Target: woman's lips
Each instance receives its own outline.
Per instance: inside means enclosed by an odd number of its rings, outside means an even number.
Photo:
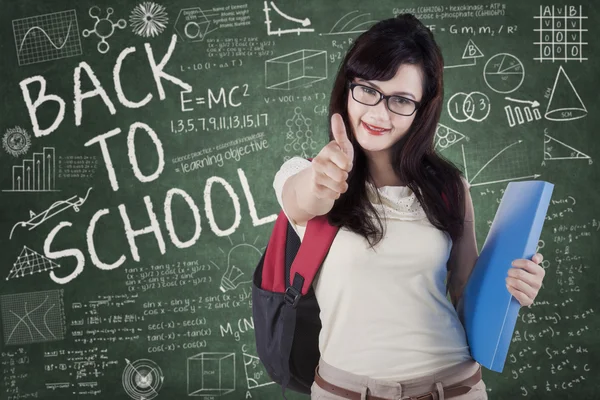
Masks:
[[[363,121],[361,121],[362,125],[366,131],[370,134],[375,135],[382,135],[385,133],[390,131],[390,129],[387,129],[367,124]]]

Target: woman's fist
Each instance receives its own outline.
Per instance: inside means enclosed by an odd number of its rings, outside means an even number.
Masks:
[[[342,193],[346,192],[348,185],[346,181],[353,166],[354,151],[353,146],[348,137],[343,120],[340,114],[337,113],[332,116],[331,127],[334,139],[320,150],[319,154],[312,160],[311,166],[312,168],[311,190],[317,198],[334,200],[339,198]]]

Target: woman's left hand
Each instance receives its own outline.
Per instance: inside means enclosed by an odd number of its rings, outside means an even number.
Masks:
[[[541,287],[543,279],[545,275],[545,270],[539,265],[543,260],[542,254],[536,253],[531,260],[525,259],[517,259],[512,262],[512,266],[509,270],[506,280],[507,289],[519,302],[523,306],[530,306],[534,301]]]

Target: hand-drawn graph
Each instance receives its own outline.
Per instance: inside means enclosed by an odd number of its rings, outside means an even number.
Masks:
[[[311,22],[309,18],[301,19],[295,18],[288,15],[284,13],[275,5],[273,1],[264,1],[264,6],[263,10],[265,13],[265,23],[267,26],[267,32],[269,36],[274,35],[281,36],[282,34],[295,33],[298,35],[303,32],[312,32],[315,30],[311,28],[305,28],[306,27],[311,25]],[[277,30],[272,30],[271,25],[270,11],[274,10],[280,17],[286,20],[299,24],[301,24],[304,28],[298,28],[300,27],[285,29],[278,28]],[[268,4],[269,2],[272,8],[269,8]]]
[[[463,161],[465,172],[465,177],[472,188],[473,187],[487,185],[498,183],[527,179],[536,179],[542,175],[536,174],[522,176],[518,176],[519,171],[526,170],[529,168],[528,162],[532,159],[528,155],[524,146],[522,146],[523,140],[518,140],[506,146],[489,158],[481,168],[477,171],[473,177],[469,178],[468,167],[464,150],[464,146],[461,145]],[[486,149],[473,152],[476,157],[485,159],[489,152]],[[487,173],[488,179],[479,179],[483,182],[473,183],[478,176],[486,170],[494,170]],[[508,178],[496,179],[489,177],[494,175],[509,176]],[[510,160],[507,159],[509,150],[511,150]]]
[[[130,15],[129,21],[133,32],[137,35],[144,37],[153,37],[158,35],[164,31],[168,22],[168,17],[164,6],[157,4],[153,2],[145,1],[134,8]]]
[[[466,138],[466,136],[459,132],[440,123],[439,123],[436,129],[435,140],[435,148],[441,151],[446,149]]]
[[[303,49],[265,61],[265,76],[266,88],[270,89],[289,90],[297,87],[304,86],[323,80],[327,79],[327,51],[311,50]]]
[[[564,160],[587,159],[589,164],[593,163],[591,157],[573,147],[568,145],[545,133],[544,136],[544,161],[559,160]],[[545,166],[545,163],[541,164]]]
[[[485,56],[481,51],[470,38],[466,45],[462,55],[462,60],[466,60],[466,62],[462,64],[450,65],[444,65],[444,69],[463,67],[472,66],[476,65],[477,59]]]
[[[81,55],[82,51],[75,9],[59,12],[12,20],[18,62],[20,66]]]
[[[16,126],[13,128],[8,128],[3,136],[2,140],[2,144],[6,152],[11,155],[15,157],[26,154],[30,147],[31,143],[31,138],[29,134],[25,129]]]
[[[523,65],[515,56],[507,53],[499,53],[490,58],[485,65],[483,74],[486,83],[490,89],[498,93],[510,93],[518,89],[523,82],[525,73]]]
[[[320,33],[321,36],[336,35],[345,35],[365,32],[370,27],[369,24],[373,24],[379,21],[370,19],[370,13],[365,13],[361,14],[357,9],[346,14],[337,21],[330,30],[328,33]],[[354,13],[360,13],[357,15]]]
[[[103,54],[107,53],[109,51],[110,47],[106,40],[113,35],[115,28],[124,29],[127,23],[124,19],[120,19],[114,24],[110,18],[114,11],[112,7],[108,7],[106,13],[106,17],[100,19],[101,9],[97,6],[92,6],[88,12],[91,17],[97,21],[94,24],[94,30],[84,29],[82,33],[84,37],[88,38],[93,32],[100,40],[97,46],[98,51]]]
[[[133,362],[125,358],[126,364],[122,374],[122,384],[125,391],[133,400],[150,400],[156,397],[164,382],[164,376],[160,367],[154,361],[147,359],[140,359]]]
[[[210,23],[209,18],[219,14],[212,9],[205,11],[198,7],[193,7],[180,10],[178,17],[175,23],[175,30],[183,42],[192,42],[203,41],[206,35],[218,29],[219,27],[209,30]]]
[[[29,230],[36,228],[36,227],[52,217],[72,207],[77,212],[79,211],[79,207],[84,204],[92,188],[90,187],[87,192],[85,198],[79,197],[79,198],[75,195],[65,200],[58,201],[54,203],[47,209],[40,213],[36,214],[30,210],[30,220],[17,222],[12,228],[9,237],[11,240],[14,229],[18,226],[24,227],[29,226]]]
[[[310,118],[307,118],[303,115],[300,107],[296,107],[292,118],[286,120],[286,125],[289,129],[286,133],[286,143],[284,146],[284,150],[288,153],[306,158],[313,156],[313,153],[317,151],[317,146],[312,136],[311,126],[312,122]]]
[[[573,84],[567,75],[562,66],[559,66],[550,97],[544,117],[549,120],[558,121],[567,121],[582,118],[587,115],[587,110]]]
[[[35,343],[58,340],[62,340],[66,331],[65,318],[64,319],[62,293],[58,290],[43,291],[4,295],[0,297],[3,324],[4,340],[5,345],[14,345]]]
[[[504,108],[508,123],[510,127],[514,127],[517,124],[521,125],[526,122],[530,122],[541,119],[541,114],[539,110],[540,103],[536,101],[519,100],[509,97],[505,97],[505,99],[518,104],[528,104],[524,106],[514,105],[506,105]]]
[[[247,385],[248,389],[253,389],[259,387],[270,385],[275,383],[269,376],[266,371],[259,358],[255,356],[249,354],[243,353],[244,361],[244,366],[246,378]]]
[[[14,165],[12,168],[12,185],[11,189],[3,189],[4,192],[36,192],[57,191],[55,181],[56,172],[55,159],[55,148],[51,147],[44,147],[42,153],[36,152],[33,153],[33,158],[22,160],[21,165]]]
[[[7,277],[6,280],[23,277],[26,275],[30,275],[37,273],[49,271],[61,266],[44,256],[25,246],[23,248]]]
[[[187,358],[187,368],[188,396],[209,396],[207,397],[221,396],[235,391],[236,387],[235,353],[203,352]]]
[[[539,56],[533,59],[537,61],[583,61],[588,59],[583,56],[583,46],[589,44],[583,41],[583,33],[589,30],[583,28],[583,20],[589,18],[583,15],[580,4],[578,9],[573,5],[557,6],[540,6],[540,14],[533,19],[539,19],[539,29],[534,29],[535,32],[539,32],[539,41],[533,43],[539,46]]]

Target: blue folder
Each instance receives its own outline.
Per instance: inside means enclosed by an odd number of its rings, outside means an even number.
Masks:
[[[493,371],[502,372],[520,309],[520,303],[507,290],[505,280],[513,260],[524,258],[531,259],[535,253],[549,205],[554,185],[543,181],[521,181],[508,184],[481,252],[465,288],[463,296],[463,321],[472,357],[483,366]]]

